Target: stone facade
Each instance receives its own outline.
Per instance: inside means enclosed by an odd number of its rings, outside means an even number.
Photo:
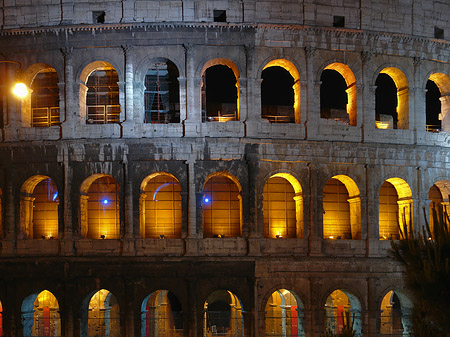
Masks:
[[[120,336],[141,336],[141,303],[147,295],[158,289],[167,289],[178,297],[183,311],[183,336],[204,336],[204,301],[217,289],[229,290],[240,299],[243,312],[243,336],[269,336],[266,327],[266,304],[273,292],[284,288],[296,294],[302,305],[304,336],[318,336],[326,330],[326,300],[336,288],[357,299],[360,331],[363,336],[380,336],[381,299],[392,289],[401,296],[405,336],[409,328],[406,318],[411,308],[399,265],[390,258],[390,240],[380,240],[379,219],[379,191],[385,180],[399,179],[411,189],[408,197],[414,231],[423,227],[423,209],[428,213],[430,189],[436,184],[442,195],[442,205],[450,201],[450,137],[449,111],[450,74],[448,33],[450,6],[440,1],[422,0],[385,1],[291,1],[189,1],[4,1],[0,10],[0,77],[2,111],[0,153],[1,225],[0,256],[0,298],[4,336],[23,336],[24,298],[48,289],[59,302],[62,336],[87,336],[81,327],[83,300],[94,291],[105,288],[115,295],[120,306]],[[163,171],[175,177],[181,186],[182,224],[180,239],[145,238],[141,234],[141,184],[148,175]],[[203,189],[208,178],[224,171],[240,184],[241,236],[217,238],[203,236]],[[302,208],[300,221],[302,228],[294,238],[278,238],[264,236],[263,190],[268,179],[277,174],[287,174],[300,185]],[[118,184],[120,238],[107,240],[89,238],[82,234],[84,183],[95,174],[112,176]],[[153,62],[168,59],[178,68],[180,122],[164,124],[144,123],[144,77]],[[224,122],[202,122],[201,82],[206,68],[222,63],[232,68],[238,81],[239,120]],[[58,233],[53,239],[33,239],[26,235],[25,186],[33,176],[49,176],[59,190]],[[293,72],[298,105],[296,123],[271,123],[261,117],[261,81],[263,70],[272,61]],[[18,101],[8,91],[20,66],[22,79],[30,87],[37,73],[51,67],[58,75],[60,123],[45,128],[33,127],[29,97]],[[358,200],[356,218],[360,233],[358,239],[324,239],[324,186],[338,176],[346,187],[356,185]],[[87,77],[106,62],[116,70],[119,78],[120,122],[105,124],[87,124],[86,101]],[[321,74],[330,65],[346,79],[353,78],[352,124],[319,117]],[[398,86],[398,96],[403,95],[401,128],[376,129],[375,98],[377,76],[386,69]],[[442,132],[426,132],[426,83],[431,78],[440,89]],[[226,22],[214,22],[214,10],[226,11]],[[345,27],[333,27],[333,18],[345,17]],[[104,22],[96,22],[103,12]]]

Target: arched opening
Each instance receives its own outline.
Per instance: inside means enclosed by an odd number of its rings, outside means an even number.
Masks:
[[[232,62],[224,59],[212,60],[205,65],[202,72],[201,94],[202,108],[202,122],[209,122],[213,121],[220,122],[234,121],[239,120],[239,75],[236,68]]]
[[[440,132],[441,128],[441,102],[439,99],[441,95],[438,87],[434,81],[428,79],[426,86],[426,132]]]
[[[144,179],[141,185],[140,204],[141,214],[141,236],[144,238],[180,238],[182,233],[182,215],[181,192],[181,187],[179,182],[173,175],[166,173],[155,173]]]
[[[413,203],[411,190],[408,184],[403,180],[399,178],[390,178],[384,182],[379,191],[379,236],[380,240],[397,240],[401,238],[401,233],[406,234],[404,230],[411,231],[412,227],[412,209]],[[404,228],[406,224],[408,228]]]
[[[144,106],[145,108],[145,123],[160,123],[164,124],[171,123],[180,123],[180,117],[179,90],[179,84],[178,80],[179,74],[178,70],[174,63],[168,60],[152,63],[145,76]]]
[[[300,94],[299,73],[292,63],[283,59],[270,61],[264,68],[261,75],[262,79],[261,88],[261,114],[262,118],[267,120],[272,123],[300,123]]]
[[[242,235],[242,205],[241,188],[236,178],[229,174],[225,173],[218,173],[209,177],[206,181],[203,188],[202,201],[203,237],[237,237]]]
[[[321,83],[320,90],[320,117],[326,119],[332,119],[349,125],[356,126],[357,124],[356,86],[356,79],[352,71],[347,65],[340,63],[334,63],[327,66],[323,71],[320,79]]]
[[[91,124],[98,124],[115,123],[119,122],[120,116],[119,89],[119,81],[118,74],[112,65],[106,62],[101,62],[101,67],[100,65],[91,71],[87,78],[86,87],[87,87],[86,98],[86,123]]]
[[[433,185],[430,189],[428,194],[428,198],[430,202],[429,207],[429,223],[431,232],[430,234],[434,233],[433,232],[434,225],[435,219],[433,215],[435,211],[436,212],[436,216],[442,207],[443,207],[444,203],[443,197],[440,189],[435,185]]]
[[[441,130],[446,132],[450,132],[450,78],[448,75],[440,73],[432,73],[429,78],[426,85],[426,119],[427,131],[434,132],[438,132]]]
[[[226,290],[217,290],[210,294],[204,304],[204,310],[203,335],[204,337],[215,336],[244,336],[244,323],[242,314],[243,310],[241,303],[237,296],[231,292]]]
[[[177,297],[173,293],[166,290],[157,290],[145,298],[141,307],[141,336],[143,337],[164,336],[179,337],[183,336],[183,324],[182,307]]]
[[[80,224],[82,236],[93,239],[118,239],[120,235],[119,200],[119,187],[115,179],[108,175],[102,174],[95,174],[84,181],[81,187],[80,204]]]
[[[382,70],[378,76],[375,83],[376,87],[375,98],[376,127],[382,129],[409,129],[409,95],[408,82],[405,75],[398,69],[389,67]]]
[[[403,337],[410,336],[412,324],[412,316],[411,318],[412,305],[411,301],[407,299],[404,295],[395,291],[391,290],[383,297],[380,308],[380,334],[383,335]]]
[[[265,336],[291,337],[292,336],[301,337],[305,336],[304,323],[304,308],[302,303],[294,293],[285,289],[280,289],[272,293],[272,294],[265,306]]]
[[[117,299],[112,293],[105,289],[101,289],[91,296],[89,296],[83,301],[81,311],[81,337],[89,337],[93,336],[98,337],[120,337],[120,320],[119,305]]]
[[[22,314],[23,336],[61,336],[61,324],[59,310],[59,305],[57,300],[51,292],[45,290],[40,293],[28,296],[23,302],[21,308]]]
[[[31,97],[32,127],[46,127],[59,124],[60,118],[58,76],[54,68],[45,68],[36,74],[31,84]]]
[[[326,239],[361,239],[361,203],[359,190],[355,182],[349,177],[342,175],[337,175],[328,180],[323,191],[323,237]]]
[[[263,195],[264,234],[268,238],[290,238],[303,237],[303,200],[301,187],[297,180],[287,173],[279,173],[274,175],[268,180],[264,186]]]
[[[41,175],[36,175],[26,180],[21,189],[20,208],[21,233],[22,238],[45,239],[49,239],[58,238],[58,217],[59,197],[56,185],[50,177]]]
[[[344,290],[339,290],[339,289],[332,292],[328,297],[325,304],[326,324],[326,329],[336,334],[342,333],[346,328],[354,331],[356,336],[361,336],[361,305],[357,297]]]

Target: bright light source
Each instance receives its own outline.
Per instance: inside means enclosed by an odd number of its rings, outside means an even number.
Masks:
[[[205,197],[207,198],[204,198],[204,202],[207,203],[209,203],[210,199],[209,201],[209,198]]]
[[[109,201],[106,199],[105,199],[101,202],[104,204],[108,204]]]
[[[29,92],[27,86],[23,83],[17,82],[19,83],[16,83],[12,91],[14,95],[15,95],[20,98],[23,98],[27,96]]]

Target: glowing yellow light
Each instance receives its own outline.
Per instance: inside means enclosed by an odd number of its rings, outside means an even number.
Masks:
[[[20,98],[23,98],[27,96],[29,92],[27,86],[23,83],[17,82],[19,83],[16,83],[12,91],[14,95],[15,95]]]
[[[334,239],[334,236],[329,236],[329,239]]]
[[[381,129],[386,129],[390,128],[390,124],[387,122],[375,121],[376,125],[376,128]]]

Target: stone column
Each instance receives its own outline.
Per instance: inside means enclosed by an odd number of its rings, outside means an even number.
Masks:
[[[316,96],[317,84],[315,83],[314,72],[314,55],[316,51],[315,47],[307,46],[304,50],[306,62],[306,82],[307,80],[306,89],[306,99],[305,124],[309,123],[319,118],[318,114],[316,119],[315,114],[321,113],[319,112],[320,107],[316,104],[320,101],[320,96],[318,101]],[[319,87],[320,90],[320,84]]]
[[[133,52],[134,46],[130,45],[124,45],[120,47],[123,49],[124,59],[124,65],[125,69],[124,76],[125,85],[124,96],[124,102],[125,112],[123,122],[130,122],[134,121],[134,110],[133,112],[134,104],[133,86],[134,78],[134,68],[133,70],[134,62],[134,54]]]
[[[449,133],[450,133],[450,95],[446,95],[439,98],[441,103],[441,115],[440,113],[441,127],[442,131]]]
[[[367,128],[370,129],[374,129],[375,121],[375,103],[374,90],[373,93],[370,89],[371,87],[367,76],[367,65],[370,60],[372,56],[372,52],[368,51],[363,51],[360,53],[361,65],[361,81],[363,82],[357,85],[357,102],[360,103],[357,107],[358,113],[358,124],[363,128],[362,135],[364,141],[364,132]]]
[[[127,175],[126,175],[124,199],[124,220],[125,224],[124,233],[124,239],[128,239],[130,240],[135,237],[134,232],[133,209],[133,194],[132,181],[128,180],[131,178]],[[127,172],[127,170],[124,171]]]
[[[186,97],[188,97],[186,104],[186,119],[184,120],[185,130],[185,136],[197,136],[197,131],[195,125],[193,125],[201,122],[201,114],[200,91],[200,86],[201,78],[195,78],[195,68],[194,51],[194,47],[191,43],[187,43],[183,45],[185,49],[186,77]]]
[[[426,132],[426,108],[425,104],[426,100],[426,92],[425,88],[421,87],[423,82],[422,71],[421,66],[424,60],[420,57],[413,57],[414,73],[414,82],[411,86],[410,94],[413,98],[408,101],[413,103],[409,114],[410,119],[409,122],[409,128],[416,132]]]

